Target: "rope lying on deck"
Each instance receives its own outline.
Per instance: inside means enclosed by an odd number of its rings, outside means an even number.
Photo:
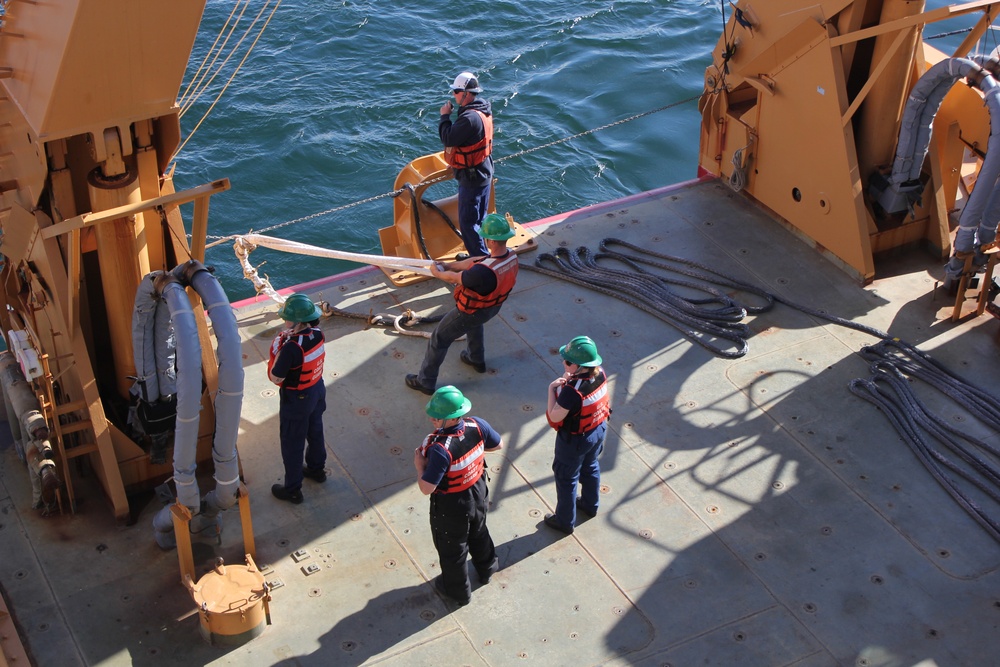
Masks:
[[[871,378],[852,380],[850,391],[874,404],[882,411],[925,466],[967,513],[1000,543],[1000,524],[982,503],[992,501],[1000,508],[1000,450],[960,431],[930,412],[914,395],[907,377],[919,379],[960,405],[996,431],[1000,431],[1000,401],[954,375],[928,355],[881,330],[788,300],[695,261],[657,252],[611,237],[600,242],[600,253],[581,246],[572,252],[564,248],[537,256],[535,266],[521,265],[524,269],[570,282],[624,301],[673,326],[688,339],[719,356],[732,359],[744,356],[748,350],[749,327],[741,321],[749,313],[766,312],[776,301],[814,317],[873,336],[881,341],[860,351],[863,357],[871,361]],[[746,305],[724,289],[752,295],[758,305]],[[979,491],[966,490],[948,471]],[[684,296],[673,289],[679,287],[698,296]],[[928,443],[937,441],[939,449]]]
[[[535,265],[521,265],[523,269],[564,280],[619,299],[668,323],[693,342],[722,357],[732,359],[744,356],[748,350],[749,327],[741,321],[746,315],[766,312],[779,302],[805,313],[882,339],[891,338],[886,332],[791,301],[693,260],[653,251],[619,239],[607,238],[600,242],[600,252],[595,253],[585,246],[572,251],[560,247],[553,253],[542,253],[536,259]],[[724,292],[723,287],[748,294],[764,302],[757,305],[742,304],[735,296]],[[673,285],[706,295],[702,298],[688,297],[672,290]],[[607,266],[608,260],[629,267],[630,271]],[[713,338],[731,341],[730,347],[711,342]],[[611,250],[614,245],[632,250],[632,254]],[[666,274],[648,271],[639,265],[658,268]],[[547,268],[542,264],[550,264],[556,268]]]
[[[889,420],[920,461],[956,502],[996,540],[1000,543],[1000,524],[982,505],[982,501],[1000,502],[1000,449],[956,428],[945,420],[929,411],[924,403],[917,398],[907,377],[920,379],[965,407],[994,431],[1000,430],[1000,402],[981,389],[958,378],[928,355],[901,341],[885,340],[875,345],[863,348],[860,354],[871,361],[872,377],[853,379],[849,385],[851,392],[874,404]],[[963,488],[956,476],[982,492],[977,501],[970,491]],[[940,449],[931,445],[935,441],[941,444]]]

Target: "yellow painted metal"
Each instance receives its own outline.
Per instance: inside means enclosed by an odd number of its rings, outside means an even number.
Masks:
[[[752,29],[738,25],[733,17],[713,53],[713,63],[705,72],[705,89],[699,105],[702,117],[699,165],[704,171],[742,183],[744,191],[804,235],[849,272],[866,282],[875,276],[875,253],[922,240],[940,254],[948,251],[948,213],[954,205],[964,146],[984,147],[989,133],[989,118],[978,93],[956,85],[938,112],[922,200],[912,212],[887,216],[875,211],[864,196],[871,173],[890,168],[905,100],[914,81],[937,56],[916,37],[926,23],[969,14],[983,13],[976,30],[998,12],[998,3],[975,2],[922,12],[923,0],[846,0],[823,2],[800,0],[779,3],[741,2],[737,5],[753,24]],[[733,157],[743,155],[737,168]]]
[[[103,404],[108,400],[118,401],[127,391],[132,368],[130,327],[132,302],[139,277],[152,269],[167,269],[192,257],[178,207],[184,201],[196,201],[197,221],[193,246],[203,246],[208,224],[207,196],[229,188],[225,180],[175,195],[167,168],[181,137],[176,99],[204,6],[202,0],[174,5],[154,0],[11,2],[0,39],[0,159],[0,225],[7,261],[0,277],[0,325],[5,329],[30,330],[35,350],[51,362],[51,376],[60,380],[48,400],[54,412],[80,428],[66,433],[65,452],[85,452],[120,522],[129,518],[125,488],[153,486],[169,474],[170,465],[152,465],[143,449],[125,434],[125,424],[109,423]],[[203,393],[197,461],[210,459],[214,413],[210,392]],[[216,386],[214,350],[203,313],[197,312],[206,386]]]
[[[394,225],[378,230],[383,253],[387,256],[413,258],[453,259],[457,253],[466,251],[455,229],[459,228],[457,196],[453,195],[429,203],[424,200],[424,196],[430,187],[453,178],[452,170],[445,162],[442,151],[416,158],[403,168],[395,180],[394,189],[403,191],[394,199]],[[536,248],[535,236],[507,216],[516,235],[508,242],[508,247],[518,253]],[[382,269],[395,285],[404,285],[427,280],[429,276],[382,267]],[[494,186],[491,190],[488,212],[496,212]]]
[[[0,595],[0,667],[19,667],[31,665],[20,639],[14,620],[8,611],[5,600]]]
[[[195,584],[188,584],[199,610],[202,637],[212,645],[230,646],[243,643],[257,636],[263,631],[268,619],[267,603],[271,600],[264,578],[251,556],[246,554],[246,565],[225,565],[219,558],[213,570],[207,573]]]
[[[238,492],[238,504],[240,516],[244,546],[244,552],[251,558],[256,558],[255,541],[253,530],[252,516],[250,509],[250,499],[249,492],[245,484],[240,482]]]

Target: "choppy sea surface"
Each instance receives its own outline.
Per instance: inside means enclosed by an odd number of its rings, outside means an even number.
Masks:
[[[392,199],[387,197],[326,214],[316,215],[390,192],[397,174],[411,159],[441,150],[437,134],[438,112],[458,71],[476,72],[495,113],[496,207],[522,223],[695,177],[700,119],[695,98],[701,91],[704,71],[724,22],[719,0],[517,0],[425,0],[421,2],[285,0],[209,0],[182,90],[182,133],[186,140],[176,159],[176,187],[187,188],[227,176],[233,189],[211,197],[209,240],[252,230],[327,248],[381,254],[378,229],[392,224]],[[280,289],[355,267],[345,262],[281,253],[262,248],[251,254],[251,262]],[[232,301],[254,296],[252,285],[243,278],[230,241],[210,248],[206,256]],[[454,180],[431,186],[430,200],[454,194]]]

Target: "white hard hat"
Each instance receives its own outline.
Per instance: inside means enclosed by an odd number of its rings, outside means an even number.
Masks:
[[[462,91],[477,94],[483,91],[479,86],[478,80],[475,75],[470,72],[461,72],[455,79],[451,87],[453,92]]]

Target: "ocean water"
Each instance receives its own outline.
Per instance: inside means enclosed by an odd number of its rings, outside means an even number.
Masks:
[[[254,231],[334,249],[381,254],[378,229],[392,224],[392,200],[386,197],[323,215],[318,214],[388,193],[399,171],[414,158],[441,150],[437,134],[438,112],[458,71],[475,71],[495,112],[496,206],[522,223],[695,177],[700,117],[695,100],[730,3],[717,0],[544,0],[393,3],[388,1],[254,0],[208,0],[182,93],[184,146],[175,159],[178,188],[193,187],[221,177],[229,177],[233,188],[210,199],[209,239]],[[250,259],[280,289],[355,267],[345,262],[287,254],[260,248]],[[233,254],[231,241],[208,249],[207,257],[232,301],[254,296]],[[234,8],[246,10],[210,68],[198,69],[225,26],[230,24]],[[197,72],[219,70],[200,96],[186,94],[188,83],[209,80]],[[924,36],[969,25],[968,20],[951,20],[930,26]],[[431,200],[454,194],[453,180],[431,187]],[[964,35],[953,35],[934,44],[944,50],[955,47]],[[612,127],[553,145],[560,140],[613,123]],[[928,0],[927,10],[945,5],[944,0]]]
[[[231,1],[208,0],[183,91],[182,134],[190,136],[175,159],[177,188],[192,187],[224,176],[230,178],[233,188],[210,199],[209,237],[263,230],[301,218],[309,218],[266,233],[328,248],[382,254],[377,229],[392,224],[392,199],[387,197],[325,215],[314,215],[389,192],[399,171],[413,158],[441,150],[437,135],[438,109],[449,96],[449,83],[462,69],[476,72],[495,113],[496,205],[521,223],[695,177],[699,118],[695,100],[551,146],[552,142],[697,96],[722,22],[719,2],[629,0],[568,2],[552,0],[395,3],[375,1],[282,0],[248,56],[246,48],[275,5],[253,0],[216,62],[217,75],[199,97],[187,92],[189,83],[208,80],[197,72],[235,6]],[[356,266],[343,262],[282,253],[260,248],[250,256],[277,289],[312,280]],[[252,285],[243,278],[230,241],[209,249],[206,256],[232,301],[254,296]],[[453,180],[431,187],[430,199],[452,195]],[[217,102],[216,97],[244,56],[245,61]],[[232,52],[225,68],[217,66]],[[242,49],[232,48],[243,37]]]

